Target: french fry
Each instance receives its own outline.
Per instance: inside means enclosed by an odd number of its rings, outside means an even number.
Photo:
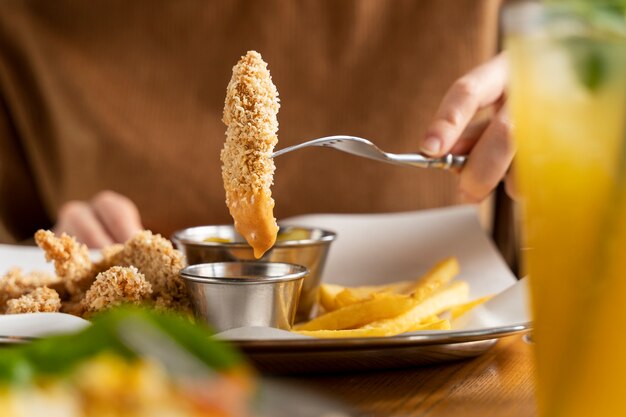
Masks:
[[[480,305],[487,301],[493,297],[493,295],[489,295],[487,296],[481,297],[471,301],[455,306],[450,309],[450,315],[451,319],[455,319],[460,317],[479,305]]]
[[[326,312],[330,312],[342,307],[371,299],[374,294],[386,292],[401,294],[409,294],[408,288],[412,288],[414,282],[410,281],[401,281],[388,284],[372,286],[346,287],[333,284],[322,284],[320,287],[320,304]]]
[[[423,323],[412,326],[405,332],[423,331],[430,330],[451,330],[451,324],[449,320],[445,319],[439,319],[437,320]]]
[[[336,296],[346,288],[340,285],[330,284],[321,284],[319,291],[319,300],[320,304],[326,312],[334,311],[339,307],[336,302]]]
[[[425,274],[415,283],[415,287],[412,289],[414,298],[415,298],[419,301],[426,299],[433,294],[439,289],[443,287],[451,281],[460,271],[458,260],[454,257],[450,257],[439,262]]]
[[[414,281],[399,281],[385,285],[384,286],[386,291],[387,291],[399,294],[410,294],[414,286]]]
[[[374,294],[381,293],[389,292],[386,287],[382,286],[363,286],[361,287],[345,288],[337,294],[335,301],[338,308],[344,307],[361,302],[369,300],[373,298]]]
[[[442,320],[441,319],[438,315],[432,315],[427,317],[421,321],[416,323],[415,324],[416,327],[432,323]]]
[[[417,323],[420,323],[432,315],[436,315],[466,301],[469,293],[469,287],[467,283],[463,281],[457,281],[442,289],[421,302],[416,302],[413,308],[399,315],[394,317],[373,322],[363,327],[368,328],[386,329],[388,334],[399,334],[405,332]]]
[[[406,289],[412,288],[413,283],[410,281],[402,281],[389,284],[375,286],[347,287],[337,294],[336,299],[337,304],[342,307],[364,301],[372,298],[373,294],[386,292],[400,294],[407,294],[411,292]]]
[[[378,328],[362,327],[357,329],[335,330],[298,331],[296,333],[307,336],[322,338],[351,338],[374,337],[383,337],[394,336],[398,334],[393,329],[387,328]],[[450,330],[450,322],[446,320],[437,319],[428,321],[413,326],[406,330],[407,332],[433,330]]]
[[[320,303],[326,312],[333,311],[346,306],[372,299],[374,294],[382,293],[409,294],[413,293],[417,300],[423,300],[451,281],[459,272],[459,265],[456,258],[452,257],[443,260],[438,263],[425,274],[414,281],[401,281],[387,284],[371,286],[347,287],[331,284],[322,284],[320,287]]]
[[[298,330],[296,333],[307,336],[319,338],[351,338],[374,337],[379,337],[390,336],[393,334],[388,334],[385,329],[370,329],[359,328],[355,329],[333,330],[322,330],[306,331]]]
[[[350,305],[331,312],[327,313],[301,325],[295,327],[296,330],[302,331],[325,330],[340,330],[360,327],[371,322],[397,316],[413,308],[415,301],[411,296],[386,293],[375,294],[372,299],[359,303]]]
[[[295,331],[300,334],[316,337],[329,338],[352,337],[376,337],[391,336],[407,332],[407,331],[444,329],[449,328],[449,323],[433,319],[433,316],[465,302],[468,296],[469,290],[468,283],[461,281],[457,281],[440,290],[430,297],[420,303],[414,297],[395,299],[393,297],[404,297],[399,295],[384,293],[375,295],[374,299],[351,305],[319,317],[296,328]],[[372,319],[383,304],[389,308],[389,300],[399,304],[399,300],[408,301],[411,306],[402,313],[391,315],[387,318],[379,319]],[[357,321],[367,323],[358,328]],[[386,303],[380,303],[382,299]]]
[[[388,284],[372,286],[348,287],[330,284],[323,284],[320,289],[320,303],[326,313],[306,323],[294,327],[295,332],[305,335],[324,338],[357,337],[377,337],[392,336],[410,331],[429,330],[450,330],[450,321],[439,318],[438,314],[450,310],[452,319],[460,316],[486,300],[487,296],[467,303],[469,289],[468,284],[462,281],[449,283],[459,272],[459,265],[456,258],[452,257],[440,261],[425,274],[415,281],[402,281]]]

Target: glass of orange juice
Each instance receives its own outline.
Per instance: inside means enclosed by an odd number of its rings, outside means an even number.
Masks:
[[[531,287],[539,415],[543,417],[626,416],[626,264],[626,14],[619,0],[582,2],[527,3],[507,8],[504,15],[507,53],[511,64],[510,107],[518,151],[516,165],[524,215],[524,256]]]

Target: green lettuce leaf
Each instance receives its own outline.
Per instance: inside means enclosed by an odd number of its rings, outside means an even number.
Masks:
[[[124,307],[109,311],[95,318],[92,325],[82,331],[75,334],[56,336],[36,341],[30,344],[0,349],[0,384],[27,383],[40,376],[58,376],[70,373],[79,364],[101,353],[106,352],[130,359],[138,357],[138,353],[126,346],[119,338],[119,329],[121,324],[128,320],[138,323],[156,327],[181,347],[212,369],[218,371],[224,371],[243,363],[241,354],[225,343],[211,338],[212,333],[207,327],[191,323],[188,319],[179,316],[143,309]]]

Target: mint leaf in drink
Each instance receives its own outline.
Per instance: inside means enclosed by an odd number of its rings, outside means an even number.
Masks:
[[[589,90],[593,92],[600,88],[603,82],[606,78],[608,74],[608,66],[607,61],[600,46],[592,40],[583,38],[571,38],[566,41],[570,52],[574,70],[581,84],[585,86]]]
[[[564,5],[570,7],[580,8],[587,9],[602,9],[611,10],[623,14],[626,10],[626,0],[546,0],[545,2],[549,4],[555,4]]]
[[[563,33],[570,35],[565,42],[571,55],[573,68],[581,84],[592,92],[598,90],[609,75],[612,60],[611,49],[615,43],[622,44],[626,38],[626,0],[546,0],[551,5],[549,9],[550,23],[551,28],[558,34]]]

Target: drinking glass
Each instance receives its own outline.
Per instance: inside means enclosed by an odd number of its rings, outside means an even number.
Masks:
[[[514,136],[517,144],[516,173],[522,196],[525,268],[530,280],[534,330],[538,407],[540,417],[626,416],[626,259],[626,28],[624,11],[615,5],[603,6],[601,1],[564,4],[529,3],[516,5],[505,10],[506,47],[511,66],[510,101]]]

